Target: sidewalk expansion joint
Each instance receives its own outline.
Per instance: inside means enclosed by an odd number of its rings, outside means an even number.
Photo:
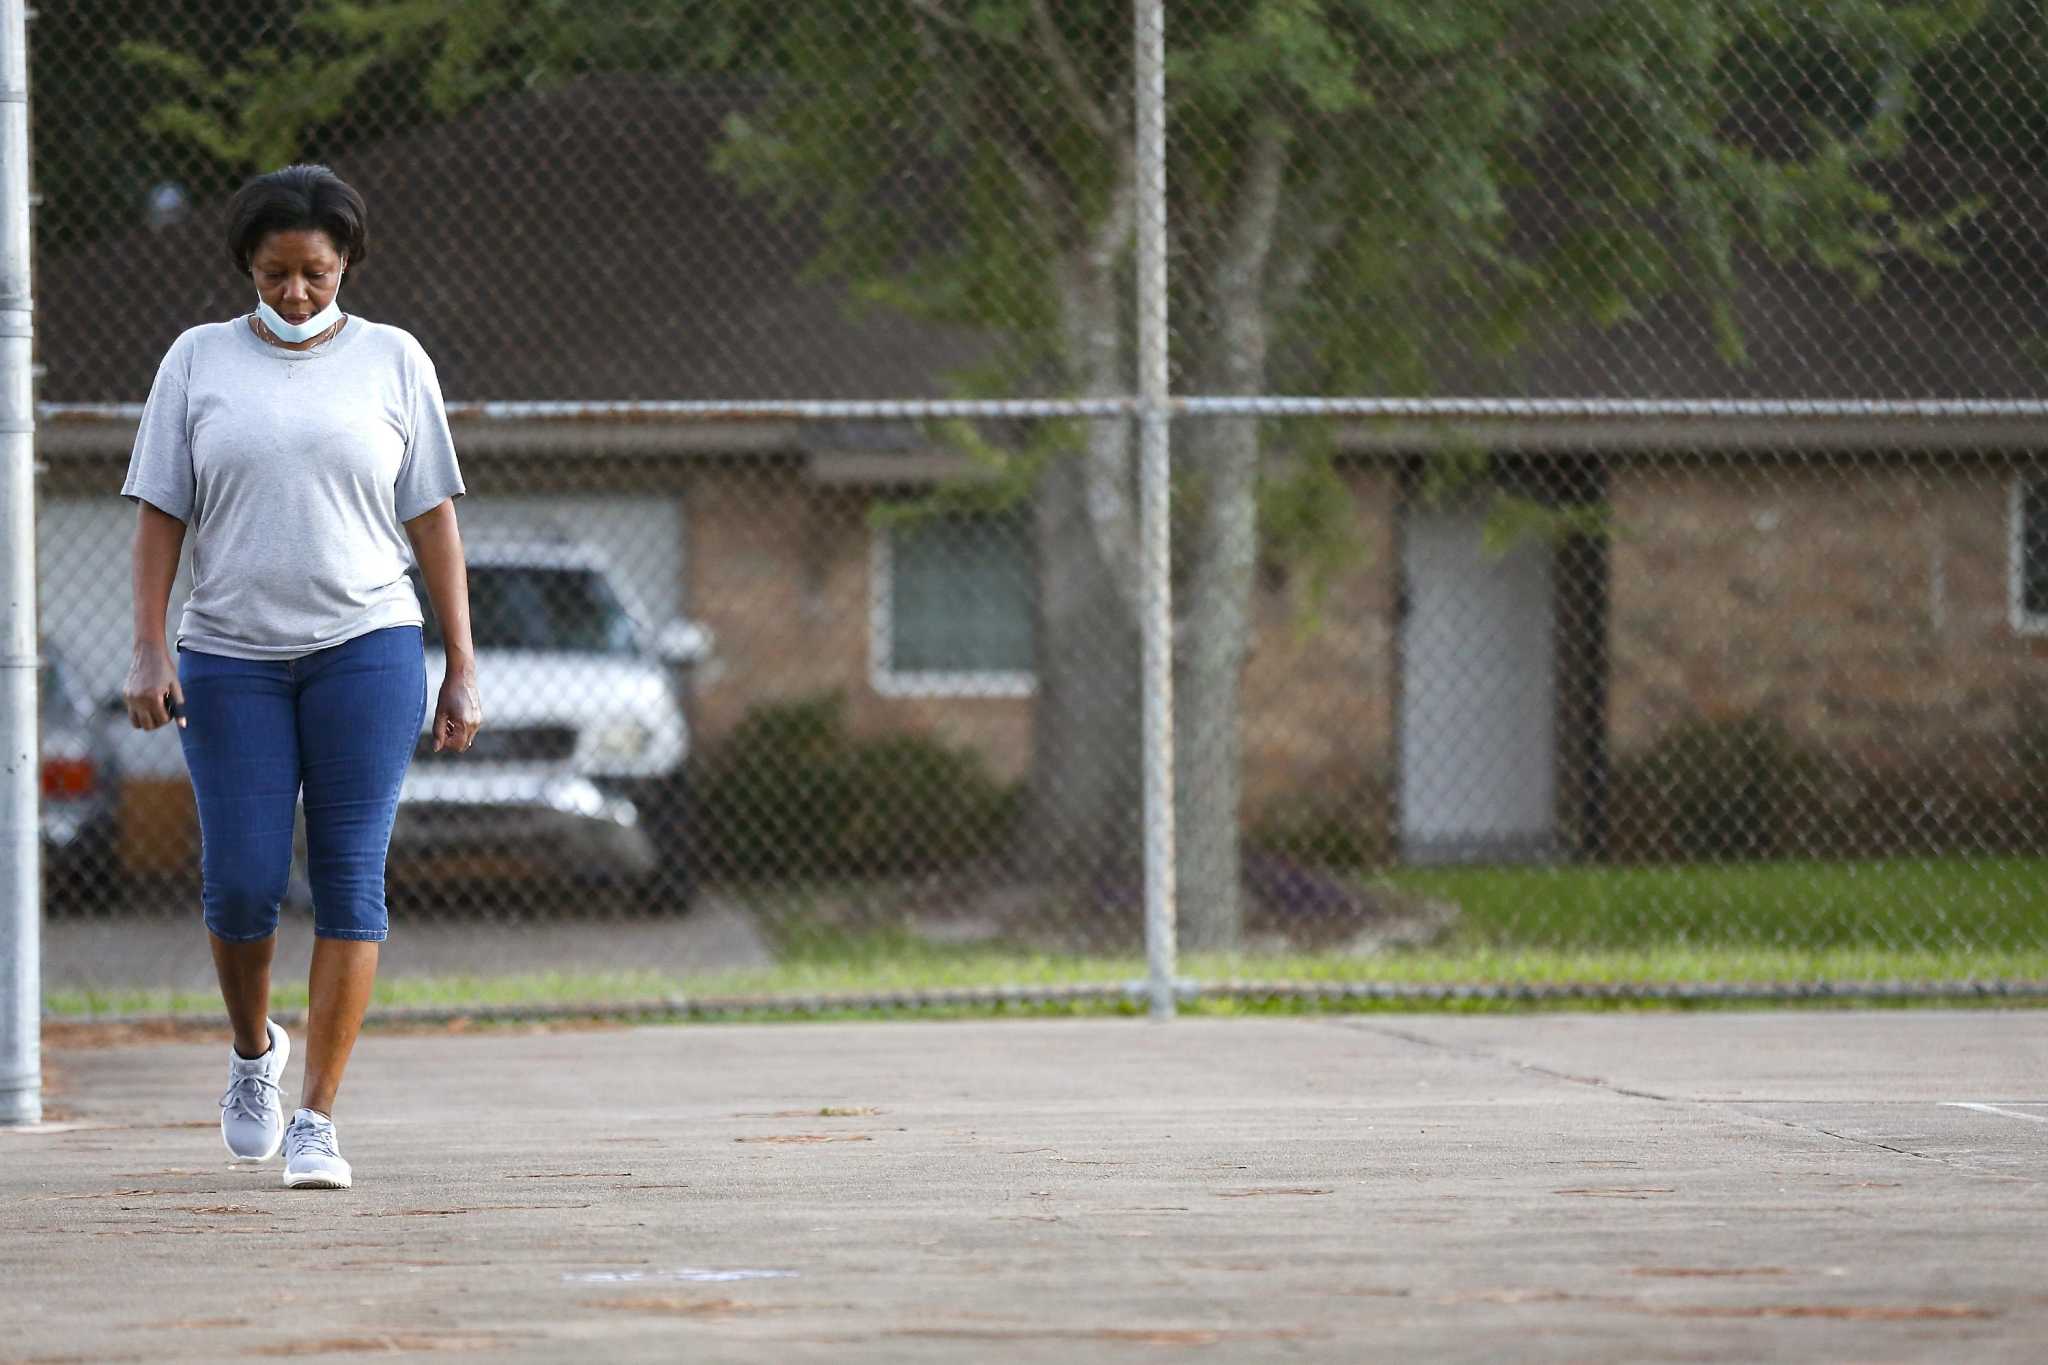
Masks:
[[[1361,1020],[1333,1021],[1339,1026],[1369,1032],[1426,1048],[1511,1067],[1519,1071],[1623,1096],[1665,1103],[1702,1103],[1682,1097],[1633,1088],[1598,1077],[1562,1071],[1536,1063],[1523,1061],[1488,1050],[1449,1043],[1397,1028]]]
[[[1420,1033],[1360,1019],[1329,1020],[1335,1026],[1365,1032],[1439,1052],[1497,1064],[1522,1072],[1623,1096],[1668,1104],[1678,1104],[1709,1112],[1723,1118],[1822,1136],[1834,1141],[1931,1163],[1963,1175],[2036,1185],[2038,1179],[1979,1166],[1934,1154],[1894,1146],[1872,1138],[1861,1138],[1794,1119],[1754,1112],[1751,1106],[1761,1103],[1789,1103],[1785,1101],[1710,1099],[1654,1092],[1613,1083],[1603,1078],[1572,1073],[1507,1056],[1485,1048],[1449,1043]]]

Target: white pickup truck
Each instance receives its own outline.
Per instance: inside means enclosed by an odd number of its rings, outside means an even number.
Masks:
[[[466,546],[472,629],[487,721],[469,752],[459,755],[431,751],[432,709],[446,667],[440,634],[424,585],[414,578],[427,618],[428,715],[402,794],[390,852],[393,878],[534,879],[637,888],[648,903],[682,907],[690,891],[685,766],[690,738],[678,691],[678,673],[708,657],[713,643],[706,629],[683,619],[653,627],[632,602],[599,550],[578,540],[481,540]]]

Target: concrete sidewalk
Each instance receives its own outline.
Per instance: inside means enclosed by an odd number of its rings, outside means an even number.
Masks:
[[[224,1043],[53,1048],[51,1108],[64,1122],[0,1137],[0,1361],[450,1355],[497,1361],[963,1361],[1755,1360],[2038,1361],[2048,1337],[2048,1288],[2040,1264],[2048,1151],[2048,1013],[1984,1012],[1329,1017],[1310,1019],[742,1025],[365,1037],[337,1118],[359,1182],[349,1193],[284,1192],[277,1168],[228,1162],[214,1122]]]

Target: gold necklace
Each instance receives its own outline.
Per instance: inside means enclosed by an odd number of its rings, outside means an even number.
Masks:
[[[304,354],[317,348],[333,338],[347,322],[348,316],[344,315],[317,337],[300,348],[296,348],[284,342],[273,333],[259,315],[253,315],[252,319],[261,337],[268,343],[297,354]]]

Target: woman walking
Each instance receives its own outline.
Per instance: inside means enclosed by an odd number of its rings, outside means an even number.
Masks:
[[[426,715],[421,605],[407,577],[408,543],[446,637],[447,668],[431,729],[435,750],[467,750],[482,721],[454,499],[464,493],[434,366],[408,332],[339,312],[338,288],[367,252],[364,200],[324,166],[296,165],[253,179],[230,202],[227,245],[237,271],[252,278],[259,299],[254,313],[184,331],[164,357],[145,407],[122,494],[139,504],[133,550],[134,652],[124,696],[132,724],[150,731],[176,720],[200,815],[203,916],[233,1037],[228,1089],[220,1103],[223,1140],[236,1157],[265,1160],[284,1150],[286,1187],[349,1188],[353,1178],[333,1125],[334,1102],[372,990],[380,945],[388,933],[384,870],[400,787]],[[301,1101],[287,1122],[280,1085],[292,1043],[267,1014],[275,933],[292,857],[294,810],[302,791],[315,919]],[[176,633],[176,659],[167,645],[164,617],[186,535],[192,538],[192,591]]]

